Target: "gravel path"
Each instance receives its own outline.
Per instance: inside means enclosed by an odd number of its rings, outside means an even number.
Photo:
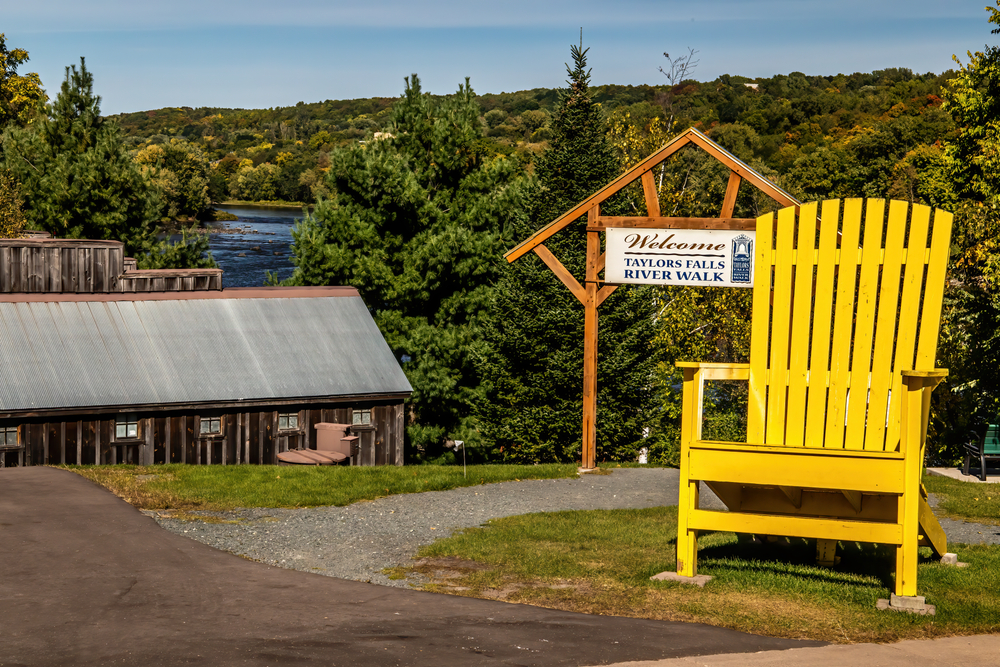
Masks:
[[[982,544],[1000,544],[1000,526],[959,521],[939,517],[938,521],[948,537],[949,543]]]
[[[938,517],[938,521],[945,532],[949,542],[972,544],[1000,544],[1000,526],[955,520]],[[934,494],[929,494],[929,503],[932,508],[937,508],[938,500]]]
[[[531,480],[476,486],[445,491],[398,495],[342,507],[322,507],[302,509],[247,509],[210,514],[225,523],[180,520],[155,512],[147,512],[164,528],[222,550],[281,567],[397,587],[409,587],[405,580],[390,581],[381,570],[409,562],[419,548],[464,528],[478,526],[494,518],[538,512],[570,510],[643,508],[676,504],[678,495],[678,470],[662,469],[618,469],[607,475],[586,475],[576,479]],[[950,540],[969,543],[1000,543],[1000,527],[940,520]],[[724,505],[703,486],[701,507],[724,510]]]
[[[642,508],[677,504],[679,471],[672,469],[618,469],[607,475],[585,475],[578,478],[508,482],[433,492],[398,495],[342,507],[322,507],[302,509],[246,509],[214,514],[217,518],[238,523],[209,523],[179,520],[148,512],[165,528],[217,548],[274,565],[338,577],[406,588],[407,582],[390,580],[380,570],[408,562],[420,547],[462,529],[481,525],[490,519],[536,512],[568,510]],[[711,494],[701,494],[719,508],[725,507]]]

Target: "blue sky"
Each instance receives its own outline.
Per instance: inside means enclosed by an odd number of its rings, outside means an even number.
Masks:
[[[453,92],[466,75],[479,94],[563,85],[570,47],[583,27],[594,83],[655,84],[665,81],[658,69],[665,61],[661,53],[682,54],[689,46],[699,51],[694,79],[709,80],[726,73],[753,77],[800,71],[810,74],[831,74],[897,67],[937,73],[953,67],[951,56],[997,42],[986,19],[985,0],[669,0],[492,0],[374,0],[347,2],[336,0],[175,0],[153,3],[142,0],[0,0],[0,31],[6,34],[8,48],[25,47],[32,57],[22,71],[38,71],[49,94],[57,93],[66,66],[85,56],[106,114],[174,106],[267,107],[326,100],[400,95],[405,75],[418,72],[426,90],[441,94]]]

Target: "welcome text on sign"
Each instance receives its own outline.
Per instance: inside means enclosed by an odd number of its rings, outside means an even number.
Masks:
[[[639,284],[750,287],[752,283],[752,252],[755,234],[751,231],[717,230],[675,230],[671,231],[617,228],[607,230],[607,245],[605,281],[610,284],[635,283]]]

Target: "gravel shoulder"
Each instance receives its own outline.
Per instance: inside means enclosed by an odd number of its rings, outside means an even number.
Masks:
[[[418,549],[458,530],[481,525],[491,519],[531,513],[571,510],[644,508],[677,504],[679,472],[675,469],[649,469],[616,469],[605,475],[585,475],[575,479],[527,480],[461,488],[448,491],[398,495],[341,507],[322,507],[299,509],[244,509],[227,512],[205,513],[207,521],[187,521],[174,518],[166,512],[146,512],[164,528],[216,548],[271,565],[335,577],[398,587],[409,587],[405,580],[390,580],[381,570],[410,562]],[[950,540],[968,543],[1000,543],[1000,527],[940,520]],[[705,487],[700,498],[702,507],[724,510],[724,505]]]
[[[938,516],[938,520],[950,543],[981,544],[1000,544],[1000,526],[951,519]],[[929,494],[929,503],[932,509],[937,507],[939,500],[934,494]]]
[[[212,513],[208,522],[179,520],[157,512],[147,512],[163,527],[211,546],[268,564],[336,577],[406,588],[407,582],[390,580],[381,570],[409,562],[419,548],[462,529],[481,525],[491,519],[531,513],[570,510],[643,508],[677,504],[679,475],[677,469],[618,469],[607,475],[584,475],[575,479],[526,480],[461,488],[447,491],[397,495],[342,507],[321,507],[301,509],[247,509]],[[709,493],[702,496],[719,508],[725,507]]]

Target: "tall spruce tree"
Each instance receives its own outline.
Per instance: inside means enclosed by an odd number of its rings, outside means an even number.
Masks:
[[[206,259],[207,239],[202,236],[182,239],[183,248],[173,248],[168,242],[157,241],[158,193],[143,176],[124,145],[118,124],[100,115],[100,97],[93,93],[93,78],[81,57],[80,68],[68,67],[60,92],[41,117],[26,127],[9,126],[3,134],[3,165],[19,183],[24,200],[23,215],[29,227],[50,232],[58,238],[83,238],[118,240],[124,243],[126,252],[136,257],[143,269],[153,257],[161,265],[164,255],[180,262],[176,267],[214,265],[210,258]]]
[[[536,256],[530,253],[503,269],[494,294],[479,363],[484,380],[485,398],[477,405],[480,431],[496,456],[506,461],[527,462],[571,461],[580,457],[582,434],[583,307]],[[652,378],[656,360],[652,345],[654,302],[650,289],[622,286],[606,300],[599,309],[597,451],[598,460],[628,460],[634,458],[654,408]],[[514,238],[522,240],[614,179],[620,172],[606,136],[606,123],[589,90],[590,73],[586,65],[587,49],[571,47],[574,67],[567,66],[569,80],[552,124],[553,140],[536,165],[537,183],[530,196],[525,216],[514,223]],[[581,282],[585,267],[585,238],[582,218],[546,241],[546,245]],[[606,213],[616,214],[614,200],[601,207]]]
[[[486,157],[476,150],[483,135],[473,91],[466,82],[454,96],[435,100],[422,92],[417,75],[412,75],[401,100],[394,106],[385,132],[365,143],[333,151],[328,180],[331,195],[293,232],[295,273],[287,283],[301,285],[350,284],[358,289],[413,387],[407,431],[411,454],[429,461],[441,455],[446,438],[460,439],[473,446],[477,437],[471,422],[472,407],[481,383],[470,350],[481,337],[481,320],[502,260],[504,226],[520,209],[519,166],[503,157]]]

